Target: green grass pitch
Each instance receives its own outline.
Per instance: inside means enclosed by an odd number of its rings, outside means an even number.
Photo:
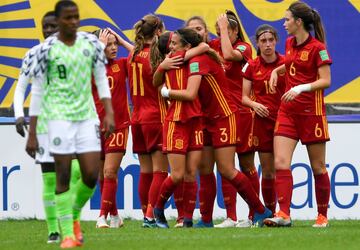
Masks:
[[[330,227],[321,229],[311,228],[313,221],[295,221],[293,227],[289,228],[254,228],[242,229],[238,228],[222,229],[154,229],[147,229],[141,228],[141,221],[129,220],[125,220],[125,227],[117,229],[95,229],[95,222],[82,222],[82,228],[84,232],[85,239],[85,243],[81,249],[94,249],[99,250],[106,249],[157,249],[189,249],[193,250],[202,249],[235,249],[239,250],[252,249],[263,250],[274,249],[278,250],[285,249],[300,249],[304,250],[315,249],[360,249],[360,220],[334,220],[330,221]],[[0,250],[15,249],[60,249],[58,244],[52,245],[46,244],[46,226],[44,221],[30,220],[19,221],[16,220],[0,221]],[[173,226],[175,222],[170,220],[170,225]]]

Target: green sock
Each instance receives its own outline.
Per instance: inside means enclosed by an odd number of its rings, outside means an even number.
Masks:
[[[55,191],[56,185],[56,176],[55,172],[47,172],[42,174],[43,180],[43,200],[45,215],[45,217],[48,229],[48,234],[52,233],[59,232],[59,228],[56,213]]]
[[[76,188],[76,194],[75,199],[73,205],[73,219],[76,220],[80,220],[80,214],[81,210],[85,204],[91,197],[93,194],[95,190],[95,187],[91,188],[84,184],[82,180],[80,181],[78,181]]]
[[[71,163],[71,172],[70,187],[70,191],[71,189],[73,193],[77,193],[74,191],[73,191],[77,184],[77,183],[81,178],[81,174],[80,167],[79,163],[77,159],[73,159]]]
[[[65,192],[60,194],[56,194],[55,197],[56,203],[57,217],[58,217],[62,235],[63,240],[66,236],[74,237],[73,228],[73,224],[72,203],[72,194],[70,190],[69,190]]]

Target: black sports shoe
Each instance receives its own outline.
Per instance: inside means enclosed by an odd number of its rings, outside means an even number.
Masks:
[[[59,243],[60,241],[60,234],[57,232],[53,233],[50,233],[49,237],[48,235],[48,239],[47,243],[50,244],[55,243]]]

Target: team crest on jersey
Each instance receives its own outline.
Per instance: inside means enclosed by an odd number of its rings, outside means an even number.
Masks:
[[[309,51],[302,51],[302,52],[300,56],[300,60],[303,61],[308,61]]]
[[[115,64],[111,66],[112,72],[115,72],[113,73],[118,72],[120,71],[119,65],[117,64]]]
[[[175,144],[175,148],[178,149],[183,149],[183,140],[181,139],[176,139]]]
[[[88,49],[84,49],[83,52],[84,56],[89,57],[90,55],[90,51]]]
[[[53,143],[56,147],[57,146],[61,144],[61,139],[58,137],[57,137],[53,139]]]

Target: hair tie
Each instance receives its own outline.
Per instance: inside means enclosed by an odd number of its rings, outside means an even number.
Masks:
[[[167,52],[169,49],[169,45],[170,45],[173,34],[173,32],[170,32],[166,47]]]
[[[274,35],[272,31],[270,30],[265,30],[263,31],[256,36],[257,38],[257,39],[261,37],[262,35],[266,33],[270,33]]]

